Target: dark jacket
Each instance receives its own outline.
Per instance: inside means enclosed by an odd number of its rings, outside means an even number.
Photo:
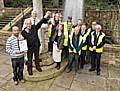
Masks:
[[[80,33],[77,35],[77,40],[75,40],[75,34],[73,33],[73,36],[72,36],[72,45],[73,45],[73,47],[71,46],[71,43],[70,43],[70,38],[68,39],[68,46],[70,48],[70,50],[72,50],[73,51],[74,48],[76,49],[77,52],[77,54],[81,49],[83,44],[83,39],[80,45],[79,45],[79,41],[81,41],[79,40],[80,39],[80,36],[81,36]],[[73,47],[75,47],[73,48]]]
[[[30,29],[28,33],[27,30],[27,28],[24,29],[21,33],[24,38],[27,39],[28,47],[29,52],[31,50],[33,50],[38,49],[40,46],[40,41],[38,37],[38,30],[41,26],[43,23],[47,23],[47,19],[43,18],[36,26],[34,25],[32,25],[31,31]]]
[[[83,46],[88,45],[88,40],[89,42],[88,37],[87,35],[86,39],[86,40],[83,44],[82,46],[85,47]],[[86,29],[84,34],[82,36],[82,34],[80,30],[80,34],[83,38],[85,34],[87,34],[87,29]]]
[[[58,49],[62,49],[63,48],[64,38],[64,33],[62,33],[60,37],[60,38],[57,43]],[[58,32],[58,31],[57,29],[52,37],[52,42],[54,42],[57,36]]]
[[[89,45],[90,47],[96,46],[96,48],[100,48],[103,47],[105,43],[105,37],[103,37],[102,42],[99,45],[94,45],[91,43],[91,40],[92,39],[90,34],[90,41],[89,41]],[[102,32],[100,32],[99,36],[98,36],[98,38],[96,39],[96,41],[94,41],[94,44],[97,44],[98,41],[98,39],[100,35],[102,35]],[[96,35],[96,32],[95,31],[93,35],[95,36]],[[96,42],[96,43],[95,43]]]

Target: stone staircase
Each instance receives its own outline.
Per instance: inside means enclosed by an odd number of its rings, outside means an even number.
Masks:
[[[47,53],[42,53],[44,54],[40,55],[40,57],[42,60],[42,62],[40,64],[43,71],[42,72],[38,72],[35,68],[34,62],[33,65],[33,75],[31,76],[29,76],[27,71],[27,67],[25,67],[25,72],[24,70],[25,78],[27,81],[36,82],[50,79],[54,78],[60,75],[65,69],[67,65],[67,61],[64,60],[63,62],[62,60],[61,67],[58,71],[55,67],[56,65],[56,63],[54,63],[51,56]]]
[[[0,21],[0,28],[1,30],[4,26],[5,28],[5,25],[12,21],[15,17],[15,15],[10,15],[12,16],[7,16]]]

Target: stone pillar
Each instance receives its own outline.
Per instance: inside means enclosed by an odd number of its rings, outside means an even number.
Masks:
[[[36,10],[38,14],[38,18],[41,19],[43,16],[43,11],[42,4],[42,0],[33,0],[33,10]]]
[[[4,8],[4,0],[0,0],[0,9],[3,8]]]
[[[46,48],[45,47],[45,38],[46,40],[45,36],[45,32],[47,29],[47,25],[45,24],[44,23],[38,31],[38,35],[41,43],[40,52],[40,53],[44,52]],[[33,10],[36,10],[37,11],[37,15],[40,20],[43,16],[43,13],[42,0],[33,0]]]

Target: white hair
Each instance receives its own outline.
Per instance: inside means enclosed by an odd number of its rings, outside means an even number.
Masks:
[[[101,31],[102,27],[102,26],[98,24],[96,26],[95,24],[95,29],[98,29],[98,27]]]

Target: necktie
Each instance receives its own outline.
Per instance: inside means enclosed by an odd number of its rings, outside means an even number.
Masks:
[[[33,24],[34,26],[35,24],[35,18]]]

